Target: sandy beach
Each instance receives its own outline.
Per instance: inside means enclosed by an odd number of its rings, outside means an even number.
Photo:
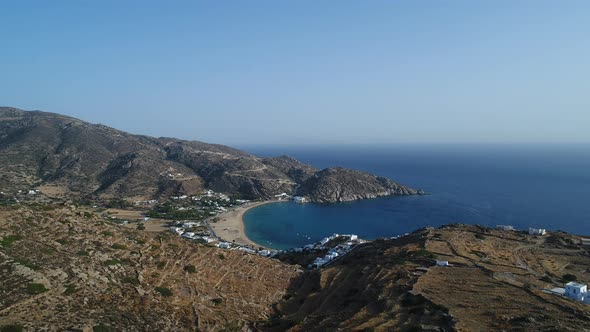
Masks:
[[[248,203],[218,215],[217,214],[218,222],[211,222],[216,217],[209,219],[209,224],[216,234],[217,236],[226,241],[244,245],[250,245],[257,248],[263,246],[252,241],[246,236],[243,221],[243,216],[246,211],[250,209],[262,205],[276,202],[280,202],[276,200],[271,200],[267,201],[255,202]]]

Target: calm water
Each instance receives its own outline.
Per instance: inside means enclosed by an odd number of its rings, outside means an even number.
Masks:
[[[590,146],[554,146],[550,147],[528,146],[397,146],[368,148],[364,147],[337,148],[331,147],[305,149],[299,148],[259,148],[247,147],[243,149],[261,156],[272,156],[287,154],[319,168],[338,165],[362,170],[389,177],[405,185],[425,190],[432,194],[427,196],[390,197],[348,203],[328,204],[298,204],[286,202],[261,206],[248,211],[245,216],[246,233],[253,241],[275,248],[290,248],[317,241],[333,233],[354,233],[366,239],[395,235],[412,231],[423,226],[437,226],[454,222],[486,225],[507,224],[523,229],[531,226],[562,230],[579,234],[590,234]]]

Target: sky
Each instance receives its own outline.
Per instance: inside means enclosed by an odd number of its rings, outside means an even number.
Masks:
[[[418,1],[174,1],[68,0],[48,1],[5,0],[0,1],[0,105],[65,114],[139,134],[173,137],[239,146],[251,144],[269,145],[435,143],[590,143],[590,1],[504,1]]]

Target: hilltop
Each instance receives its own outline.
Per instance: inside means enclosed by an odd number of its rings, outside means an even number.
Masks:
[[[336,167],[320,170],[289,157],[261,158],[227,146],[169,138],[157,138],[131,134],[102,125],[88,123],[68,116],[38,111],[27,111],[3,107],[0,111],[0,186],[4,192],[36,188],[50,197],[119,198],[139,200],[174,195],[190,195],[209,189],[250,199],[266,199],[282,193],[309,197],[312,201],[323,202],[344,201],[388,195],[418,194],[420,191],[406,187],[386,178]]]

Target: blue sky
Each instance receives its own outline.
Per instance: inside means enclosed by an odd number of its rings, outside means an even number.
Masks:
[[[142,134],[179,137],[233,145],[256,144],[537,143],[590,142],[590,1],[108,1],[0,1],[0,105],[56,112]]]

